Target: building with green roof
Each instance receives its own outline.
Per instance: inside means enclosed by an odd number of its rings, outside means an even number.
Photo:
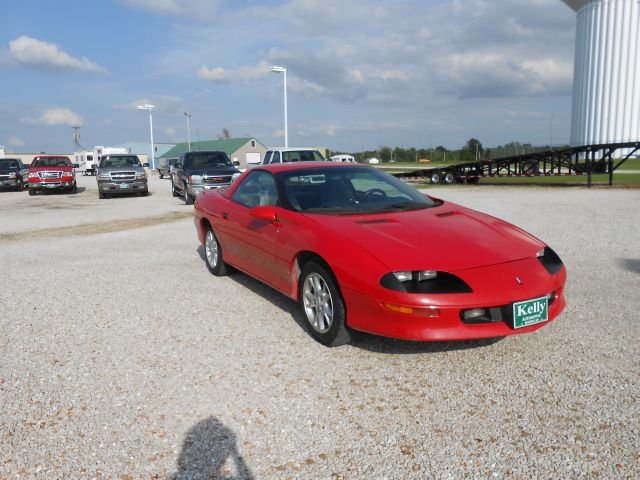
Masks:
[[[235,138],[216,140],[211,140],[191,142],[191,151],[222,151],[226,153],[232,161],[238,161],[241,168],[246,168],[248,164],[257,164],[261,162],[267,149],[265,146],[254,138],[248,137],[242,138]],[[175,144],[175,146],[160,156],[161,165],[169,159],[176,159],[183,153],[189,150],[188,143]]]

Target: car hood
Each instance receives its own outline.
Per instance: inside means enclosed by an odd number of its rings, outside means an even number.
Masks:
[[[437,207],[403,212],[361,215],[306,215],[327,228],[330,234],[343,237],[344,241],[355,242],[387,266],[391,271],[426,269],[424,270],[455,271],[509,262],[525,258],[534,257],[544,244],[519,228],[493,217],[447,202]]]
[[[205,174],[214,175],[232,175],[236,173],[240,173],[240,171],[234,167],[231,166],[227,167],[215,167],[184,167],[183,170],[186,175],[201,175]]]
[[[73,170],[74,169],[70,166],[45,166],[41,167],[29,167],[29,172],[50,171],[60,171],[69,172]]]

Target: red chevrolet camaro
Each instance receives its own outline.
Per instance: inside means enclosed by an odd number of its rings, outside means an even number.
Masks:
[[[394,338],[430,341],[495,337],[534,331],[555,319],[565,307],[564,287],[567,273],[558,255],[547,245],[517,227],[493,217],[421,193],[400,180],[371,167],[321,162],[306,162],[251,168],[225,191],[214,191],[198,196],[195,208],[195,224],[200,242],[205,246],[207,268],[215,275],[226,275],[231,267],[243,271],[297,301],[307,321],[310,334],[322,344],[333,346],[349,343],[353,329]]]

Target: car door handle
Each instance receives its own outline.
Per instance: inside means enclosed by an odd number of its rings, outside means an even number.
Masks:
[[[228,214],[227,212],[223,212],[222,215],[225,220],[228,219]]]

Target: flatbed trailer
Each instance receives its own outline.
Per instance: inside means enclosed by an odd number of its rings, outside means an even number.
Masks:
[[[588,186],[592,186],[592,173],[608,173],[610,186],[613,182],[613,173],[632,156],[640,156],[640,141],[632,142],[601,144],[575,147],[504,157],[497,159],[459,163],[448,166],[429,167],[418,170],[394,173],[396,177],[406,179],[428,179],[430,183],[441,183],[446,185],[456,183],[476,183],[483,177],[556,176],[588,175]]]

